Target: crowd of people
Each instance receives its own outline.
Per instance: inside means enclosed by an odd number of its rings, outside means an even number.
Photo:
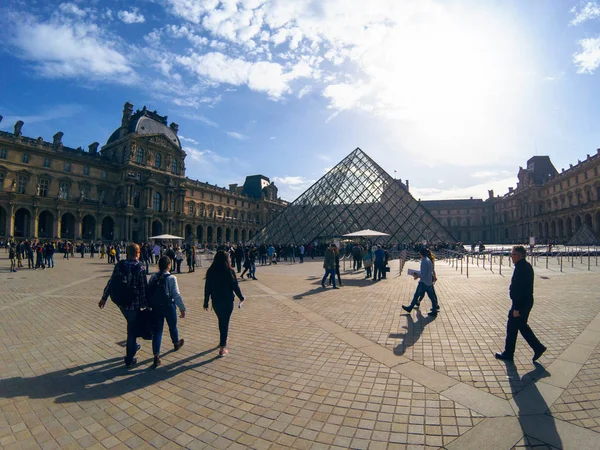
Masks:
[[[160,354],[164,324],[166,320],[174,350],[178,351],[184,344],[184,339],[180,339],[177,324],[177,308],[180,312],[180,318],[185,318],[186,309],[180,293],[176,276],[169,271],[177,264],[167,255],[159,256],[157,261],[158,271],[151,276],[149,282],[146,273],[145,265],[140,259],[143,249],[137,244],[131,243],[126,246],[126,259],[117,262],[108,281],[98,305],[103,310],[109,297],[119,308],[127,324],[127,336],[125,365],[129,368],[137,364],[136,353],[141,348],[137,341],[138,336],[152,340],[153,368],[158,367],[161,363]],[[204,310],[208,311],[210,300],[218,321],[220,338],[219,343],[219,357],[229,354],[227,349],[230,318],[234,308],[234,294],[240,299],[239,308],[245,300],[238,285],[237,277],[230,263],[229,253],[220,249],[215,255],[213,262],[206,272],[204,299]]]
[[[159,366],[163,326],[166,320],[175,351],[182,347],[184,340],[179,338],[176,309],[180,310],[180,317],[184,319],[186,310],[174,273],[180,274],[183,262],[187,263],[187,273],[195,272],[199,250],[195,245],[174,245],[145,242],[140,245],[132,243],[72,243],[68,241],[51,241],[23,240],[5,242],[13,272],[26,268],[35,270],[55,267],[54,253],[62,252],[64,259],[73,258],[77,252],[83,259],[88,253],[92,259],[97,254],[115,267],[99,304],[102,309],[115,287],[123,285],[124,274],[135,289],[128,294],[126,303],[118,305],[127,322],[127,345],[125,363],[129,368],[136,363],[135,354],[139,348],[135,339],[142,335],[140,323],[143,311],[151,311],[150,318],[143,320],[151,331],[155,367]],[[436,292],[435,251],[441,249],[464,250],[462,243],[448,245],[444,243],[434,244],[417,243],[389,246],[365,243],[347,243],[342,251],[335,243],[299,245],[219,245],[206,275],[204,301],[204,309],[208,310],[210,299],[219,322],[219,357],[227,354],[229,322],[233,309],[235,295],[240,299],[239,308],[243,305],[244,298],[239,287],[238,278],[257,280],[256,273],[257,264],[262,266],[283,263],[303,263],[305,257],[314,258],[322,255],[325,272],[321,280],[321,287],[326,288],[326,281],[336,289],[343,285],[340,270],[341,255],[352,259],[354,271],[365,270],[365,278],[374,281],[386,279],[391,251],[416,251],[421,255],[420,270],[411,273],[418,282],[411,303],[401,307],[409,314],[420,306],[426,294],[431,302],[430,316],[436,317],[440,309],[439,300]],[[535,361],[547,350],[537,339],[526,322],[533,304],[533,270],[526,260],[526,249],[516,245],[511,254],[515,267],[510,291],[513,302],[507,325],[507,338],[504,352],[496,354],[497,359],[512,360],[517,332],[521,332],[534,351]],[[150,274],[155,263],[158,267],[148,281],[146,274]],[[483,243],[472,248],[482,251]]]

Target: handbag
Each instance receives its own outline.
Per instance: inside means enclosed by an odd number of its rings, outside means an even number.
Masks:
[[[392,267],[386,266],[385,268],[385,272],[390,272],[391,268]]]
[[[145,340],[152,340],[153,334],[153,318],[152,311],[146,308],[138,312],[136,320],[136,337],[139,337]]]

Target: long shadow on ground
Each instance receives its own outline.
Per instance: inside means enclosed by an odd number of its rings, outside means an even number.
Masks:
[[[435,316],[423,316],[420,310],[417,309],[416,316],[416,322],[410,313],[405,314],[408,321],[405,333],[393,333],[388,336],[391,338],[398,338],[402,337],[402,341],[394,350],[394,355],[403,355],[409,347],[413,346],[418,341],[421,336],[423,331],[428,324],[435,320]]]
[[[97,362],[53,372],[30,378],[15,377],[0,381],[0,398],[24,397],[35,398],[52,398],[56,396],[55,403],[66,403],[111,398],[121,396],[129,392],[146,387],[155,383],[169,379],[185,371],[198,368],[215,360],[217,356],[190,364],[196,359],[212,352],[219,347],[215,347],[172,363],[162,365],[152,370],[150,366],[142,367],[151,362],[151,358],[139,362],[135,369],[129,370],[125,368],[122,357],[112,358],[101,362]],[[106,382],[117,378],[114,382]]]

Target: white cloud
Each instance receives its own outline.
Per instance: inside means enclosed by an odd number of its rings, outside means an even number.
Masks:
[[[288,176],[284,177],[274,177],[273,180],[274,181],[280,184],[291,185],[300,185],[308,183],[310,181],[300,176]]]
[[[503,195],[508,191],[508,187],[515,187],[517,182],[516,176],[512,176],[497,180],[491,181],[487,181],[483,183],[465,187],[459,187],[455,186],[446,189],[436,188],[419,188],[411,184],[410,191],[414,198],[424,200],[468,199],[472,197],[478,199],[488,199],[488,190],[494,190],[495,195]]]
[[[274,140],[277,138],[274,136],[269,137],[270,140]]]
[[[179,137],[180,141],[184,142],[188,142],[193,144],[195,145],[199,145],[199,143],[195,140],[192,138],[187,138],[182,135],[177,136]]]
[[[229,131],[225,133],[234,139],[241,140],[245,140],[249,139],[249,136],[243,134],[238,132],[233,131]]]
[[[25,123],[24,127],[30,124],[56,120],[57,119],[70,118],[78,115],[85,111],[85,107],[83,105],[73,104],[60,104],[52,106],[52,108],[44,111],[40,111],[39,114],[33,115],[20,115],[16,114],[12,115],[5,115],[0,125],[0,129],[12,129],[17,121],[21,120]],[[45,140],[49,140],[48,136]]]
[[[471,177],[476,178],[496,179],[501,178],[505,178],[511,174],[511,172],[507,170],[482,170],[471,173]]]
[[[287,176],[279,177],[275,176],[270,179],[278,186],[279,191],[278,196],[289,201],[293,201],[294,200],[316,182],[314,180],[299,176]]]
[[[600,17],[600,6],[595,2],[588,2],[585,6],[578,11],[575,7],[571,9],[571,13],[572,13],[576,16],[571,20],[570,25],[575,26],[580,24],[586,21],[591,19],[595,19]]]
[[[592,74],[600,65],[600,36],[595,38],[586,38],[579,41],[579,43],[581,50],[573,55],[573,61],[578,68],[577,73],[583,73]]]
[[[123,10],[118,12],[117,15],[120,20],[127,24],[141,23],[145,23],[145,18],[143,14],[140,14],[138,8],[134,8],[130,11]]]
[[[232,58],[220,52],[211,52],[202,54],[193,53],[189,56],[179,56],[175,58],[177,62],[201,78],[205,78],[219,84],[223,83],[237,86],[246,85],[252,90],[267,93],[272,99],[277,99],[290,91],[289,82],[298,77],[305,76],[306,70],[301,66],[294,66],[289,72],[284,72],[284,68],[280,64],[265,61],[251,62],[237,58]]]
[[[195,161],[198,162],[212,164],[214,163],[219,164],[228,163],[230,162],[230,158],[223,157],[219,155],[211,150],[207,149],[199,150],[195,148],[186,146],[182,148],[186,153],[189,156]]]
[[[312,88],[311,86],[306,86],[300,90],[297,95],[298,98],[300,99],[304,97],[307,94],[311,92]]]
[[[73,3],[61,3],[59,6],[59,10],[64,14],[70,14],[78,17],[81,18],[85,17],[87,15],[86,11],[82,10],[76,5]]]
[[[20,50],[20,58],[33,62],[34,66],[42,75],[55,78],[80,77],[102,80],[110,80],[125,84],[134,82],[134,73],[130,63],[125,56],[116,49],[118,43],[111,41],[95,24],[80,22],[69,22],[62,23],[54,19],[48,22],[39,22],[31,16],[19,16],[14,23],[15,32],[11,43]]]
[[[219,127],[217,123],[200,114],[196,114],[192,113],[193,114],[186,114],[186,119],[188,119],[200,122],[215,128]]]

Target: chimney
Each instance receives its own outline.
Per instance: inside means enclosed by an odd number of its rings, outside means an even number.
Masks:
[[[238,184],[229,184],[229,189],[230,191],[234,191],[235,192],[237,190]]]
[[[99,144],[98,142],[94,142],[88,146],[89,150],[89,153],[94,154],[96,155]]]
[[[407,178],[406,182],[406,186],[408,192],[409,190],[409,181]]]
[[[170,127],[171,130],[177,135],[179,127],[175,122],[172,122],[169,127]]]
[[[59,131],[53,137],[53,146],[56,147],[62,147],[62,138],[64,134],[63,132]]]
[[[509,187],[508,190],[509,193],[512,193],[513,191],[513,187]]]
[[[488,190],[488,198],[493,198],[494,196],[494,191],[492,190]]]

